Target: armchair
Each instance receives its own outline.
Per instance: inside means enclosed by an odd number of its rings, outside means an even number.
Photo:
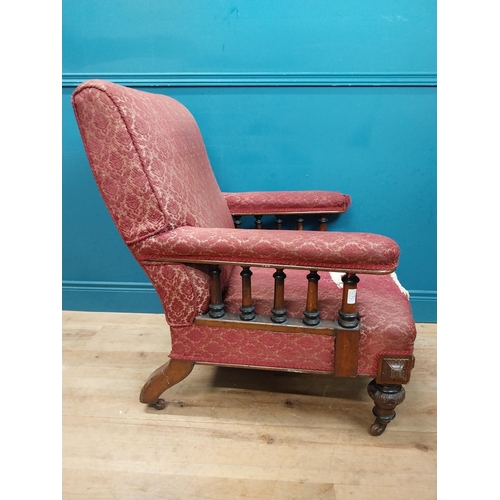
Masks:
[[[189,111],[173,98],[124,87],[107,81],[93,80],[81,84],[73,93],[72,104],[93,175],[112,218],[128,248],[147,274],[160,298],[171,333],[172,347],[168,361],[152,373],[141,390],[140,401],[160,410],[166,406],[161,394],[188,376],[196,363],[330,374],[339,377],[369,377],[368,393],[374,402],[375,421],[369,430],[372,435],[380,435],[395,416],[395,407],[403,401],[414,363],[413,348],[416,332],[408,297],[395,275],[400,249],[392,239],[377,234],[326,231],[326,216],[347,211],[351,197],[340,193],[323,191],[222,193],[214,176],[198,126]],[[319,231],[304,230],[303,215],[313,214],[319,219]],[[297,217],[297,231],[281,230],[284,216]],[[276,229],[262,229],[262,216],[276,215]],[[254,216],[256,229],[241,229],[241,217]]]

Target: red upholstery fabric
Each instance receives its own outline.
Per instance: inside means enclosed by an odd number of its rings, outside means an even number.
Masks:
[[[192,328],[171,328],[172,346],[171,357],[218,363],[245,364],[296,369],[334,371],[334,339],[328,336],[285,333],[277,333],[235,329],[224,329],[196,326]],[[408,299],[399,289],[390,276],[380,276],[362,275],[358,287],[358,303],[360,318],[360,351],[358,365],[358,375],[376,376],[378,359],[381,354],[412,354],[416,331]],[[270,315],[273,304],[274,269],[253,268],[252,293],[256,314]],[[286,270],[285,295],[288,316],[302,318],[307,291],[306,271]],[[341,305],[342,291],[332,280],[328,273],[322,272],[319,284],[319,302],[322,319],[336,319]],[[241,279],[235,267],[228,283],[228,290],[225,297],[226,311],[238,313],[241,302]]]
[[[218,364],[245,365],[275,368],[283,368],[311,370],[333,371],[334,343],[331,336],[281,333],[231,328],[217,328],[195,325],[190,327],[177,327],[171,328],[172,346],[171,358],[193,360]]]
[[[191,325],[196,315],[206,312],[209,302],[209,277],[207,273],[181,264],[151,264],[142,266],[159,296],[163,306],[167,321],[170,326],[182,326]]]
[[[340,212],[345,212],[351,204],[351,200],[349,196],[338,192],[320,191],[298,191],[294,192],[286,191],[277,191],[275,192],[254,192],[232,193],[223,193],[232,214],[237,215],[252,215],[298,213],[304,213],[312,212],[317,213]]]
[[[134,253],[142,260],[160,258],[170,258],[203,261],[246,262],[250,263],[279,264],[285,266],[302,266],[344,270],[352,272],[372,271],[377,272],[392,272],[397,266],[399,255],[399,247],[394,241],[384,236],[366,233],[344,233],[334,232],[254,230],[182,227],[169,232],[156,235],[132,246]]]

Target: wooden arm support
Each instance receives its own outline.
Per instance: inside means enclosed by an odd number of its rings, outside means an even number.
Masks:
[[[244,215],[252,215],[255,219],[255,229],[263,229],[263,225],[262,221],[264,214],[243,214],[241,215],[233,215],[234,226],[237,230],[241,228],[242,220],[241,220]],[[317,213],[318,217],[318,225],[317,230],[322,231],[327,231],[327,227],[328,219],[325,213]],[[273,214],[265,214],[266,215],[270,215],[275,217],[275,230],[282,230],[283,228],[284,219],[285,215],[280,213]],[[292,214],[296,219],[296,227],[295,229],[300,231],[304,229],[304,217],[307,213]],[[336,214],[339,212],[330,212]]]

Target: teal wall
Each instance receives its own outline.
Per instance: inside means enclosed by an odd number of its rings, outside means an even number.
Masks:
[[[376,232],[395,238],[402,249],[398,277],[410,292],[415,319],[420,322],[436,322],[436,1],[376,0],[306,1],[290,0],[260,1],[193,0],[186,3],[174,0],[79,2],[63,0],[63,308],[76,310],[161,312],[161,305],[147,279],[122,242],[106,210],[92,178],[70,104],[70,95],[79,82],[92,78],[103,78],[144,90],[170,95],[186,105],[198,121],[221,190],[329,189],[351,194],[354,203],[348,212],[330,221],[330,230]]]

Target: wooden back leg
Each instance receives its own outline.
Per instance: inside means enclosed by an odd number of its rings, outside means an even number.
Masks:
[[[171,359],[152,373],[143,387],[140,394],[140,402],[145,403],[152,407],[159,409],[165,408],[166,404],[165,400],[160,399],[161,394],[174,385],[180,382],[190,374],[194,366],[194,362],[189,360]]]

